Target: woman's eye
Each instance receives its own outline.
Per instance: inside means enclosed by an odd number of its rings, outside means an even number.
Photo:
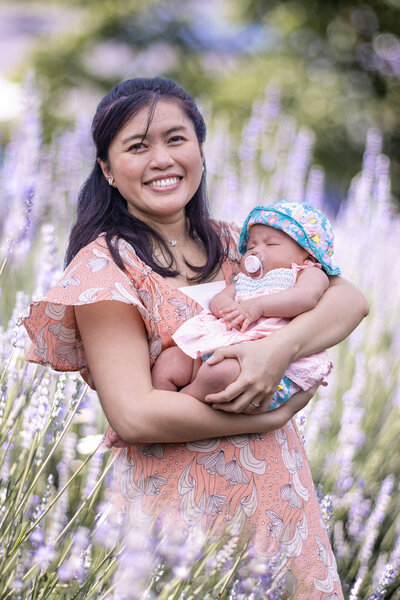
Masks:
[[[145,145],[141,142],[137,142],[139,143],[132,144],[129,148],[129,151],[137,152],[143,149],[145,149]]]
[[[169,143],[178,143],[184,141],[184,138],[182,136],[178,135],[174,136],[173,135],[170,139],[169,137]]]

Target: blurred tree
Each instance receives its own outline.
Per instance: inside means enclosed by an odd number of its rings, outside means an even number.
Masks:
[[[320,123],[312,123],[317,131],[325,131],[327,138],[317,135],[317,152],[322,163],[329,163],[329,154],[334,151],[335,161],[346,168],[346,162],[359,152],[365,138],[366,127],[378,126],[384,132],[384,149],[391,157],[395,194],[400,198],[400,0],[394,0],[291,0],[247,0],[243,5],[245,23],[259,22],[277,25],[282,35],[282,46],[285,53],[303,61],[308,72],[308,80],[320,79],[321,88],[319,95],[325,97],[325,107],[322,111]],[[308,109],[311,113],[316,106],[312,101]],[[340,86],[332,85],[334,79],[340,82]],[[297,102],[301,105],[302,98],[298,96]],[[345,144],[340,145],[340,136]],[[328,131],[333,124],[334,130]]]
[[[400,97],[400,0],[341,1],[323,0],[170,0],[86,0],[83,10],[80,0],[52,0],[59,3],[79,6],[82,10],[82,19],[77,29],[57,38],[45,38],[32,57],[44,98],[43,115],[47,136],[77,114],[85,101],[93,108],[102,94],[121,79],[134,76],[166,75],[176,79],[207,106],[211,99],[213,113],[228,113],[233,128],[239,131],[251,108],[252,101],[261,95],[266,85],[279,86],[285,108],[296,116],[300,124],[312,127],[317,133],[316,158],[324,167],[338,194],[338,187],[346,188],[350,177],[359,169],[367,130],[374,125],[384,132],[385,150],[391,157],[395,195],[400,196],[400,114],[398,109]]]

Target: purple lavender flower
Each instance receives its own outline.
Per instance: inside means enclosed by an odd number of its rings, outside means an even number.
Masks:
[[[379,532],[379,527],[385,516],[386,510],[390,500],[394,482],[394,475],[388,475],[384,480],[377,498],[375,508],[372,512],[366,524],[365,530],[366,532],[359,556],[360,565],[357,577],[363,580],[368,570],[368,563],[372,555],[374,545]]]
[[[387,589],[388,585],[394,581],[395,577],[395,572],[391,564],[386,564],[385,566],[377,587],[373,594],[369,596],[368,600],[383,600],[386,596]]]
[[[76,579],[82,582],[86,574],[86,569],[85,565],[87,553],[88,553],[90,548],[89,533],[88,529],[84,527],[79,527],[75,533],[73,545],[70,554],[58,569],[57,573],[60,580],[66,582]]]
[[[56,552],[53,547],[45,545],[40,545],[36,551],[33,558],[33,562],[43,571],[47,570],[50,565],[56,557]]]

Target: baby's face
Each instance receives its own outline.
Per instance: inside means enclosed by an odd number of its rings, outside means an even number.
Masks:
[[[259,224],[250,226],[247,250],[241,262],[242,271],[246,273],[244,266],[244,262],[247,257],[253,255],[257,255],[260,259],[263,265],[263,269],[264,273],[273,269],[280,268],[291,268],[292,262],[301,265],[308,259],[312,259],[309,253],[296,242],[288,235],[282,231],[266,225]],[[254,276],[259,276],[259,273],[255,273]]]

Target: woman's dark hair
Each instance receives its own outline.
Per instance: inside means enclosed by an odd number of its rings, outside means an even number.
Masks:
[[[172,79],[156,77],[130,79],[115,86],[99,103],[92,124],[92,135],[97,151],[96,161],[90,175],[82,187],[78,199],[77,220],[71,232],[66,255],[66,264],[69,264],[78,251],[95,239],[101,233],[105,233],[105,239],[113,259],[120,268],[125,269],[117,245],[112,238],[123,238],[134,248],[139,258],[163,277],[174,277],[180,273],[174,268],[174,257],[165,240],[154,229],[128,212],[126,201],[118,190],[108,184],[97,160],[107,161],[110,144],[127,122],[145,107],[149,107],[148,128],[158,100],[175,100],[193,124],[199,144],[204,144],[206,133],[205,122],[193,98]],[[200,239],[207,251],[207,263],[200,267],[187,264],[196,274],[191,280],[198,283],[212,277],[219,269],[225,257],[227,244],[223,244],[221,239],[229,235],[224,226],[218,225],[210,219],[209,207],[206,192],[204,173],[199,187],[185,208],[190,235]],[[154,245],[152,241],[159,245],[169,262],[168,267],[162,266],[155,261],[152,252]]]

